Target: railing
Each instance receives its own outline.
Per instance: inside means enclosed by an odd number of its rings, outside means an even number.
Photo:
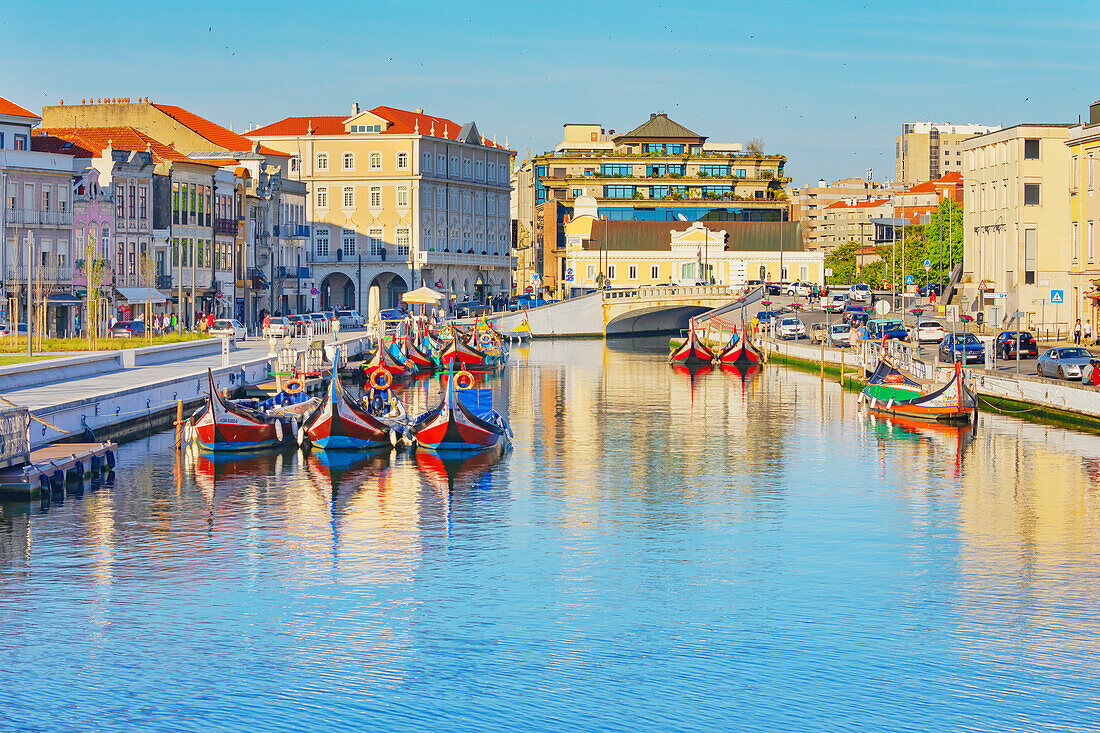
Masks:
[[[499,267],[515,267],[516,258],[506,255],[488,255],[465,253],[434,252],[430,251],[422,254],[424,264],[457,265],[467,264],[472,265],[481,265]]]
[[[7,209],[5,213],[5,220],[8,226],[63,226],[72,224],[72,212],[49,211],[34,209]]]
[[[238,231],[238,222],[234,219],[215,219],[214,226],[214,230],[215,234],[228,235],[236,235]]]
[[[156,278],[156,289],[166,289],[171,288],[172,284],[172,279],[171,275],[157,275]]]
[[[310,238],[310,227],[306,225],[295,225],[274,225],[273,232],[274,236],[288,238]]]
[[[642,287],[635,289],[609,290],[603,291],[603,300],[614,300],[639,298],[660,298],[690,296],[717,297],[732,297],[735,293],[731,287],[724,285],[711,285],[709,286],[668,286]]]
[[[32,281],[40,281],[46,283],[71,283],[73,276],[73,268],[68,266],[64,267],[49,267],[37,265],[32,268],[30,273]],[[8,281],[26,282],[28,273],[28,269],[25,264],[7,267],[6,277]]]

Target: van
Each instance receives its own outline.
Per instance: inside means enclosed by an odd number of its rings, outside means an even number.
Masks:
[[[848,298],[852,301],[867,302],[871,301],[872,292],[869,286],[864,283],[852,284],[848,291]]]

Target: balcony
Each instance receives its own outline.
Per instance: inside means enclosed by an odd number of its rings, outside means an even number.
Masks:
[[[234,219],[215,219],[214,226],[214,231],[216,235],[220,235],[235,236],[238,232],[238,222]]]
[[[172,279],[171,275],[156,275],[156,289],[168,289],[172,287]]]
[[[422,265],[465,265],[507,268],[514,269],[516,265],[516,258],[506,255],[487,255],[471,253],[429,251],[421,253]]]
[[[61,267],[35,266],[31,274],[32,281],[47,284],[71,284],[73,279],[73,268],[69,266]],[[6,277],[8,282],[26,282],[28,274],[26,265],[19,265],[7,267]]]
[[[6,209],[5,214],[5,220],[8,226],[23,226],[28,227],[51,226],[72,226],[72,213],[34,209]]]
[[[292,225],[274,225],[273,230],[273,236],[287,238],[310,238],[310,227],[306,225]]]

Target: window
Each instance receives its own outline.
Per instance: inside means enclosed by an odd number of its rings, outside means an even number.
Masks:
[[[329,257],[329,230],[326,228],[316,228],[315,233],[316,238],[315,245],[315,252],[318,257]]]
[[[604,198],[633,198],[635,191],[635,187],[631,186],[604,186]]]
[[[402,185],[396,188],[396,206],[401,207],[407,207],[409,204],[409,191],[407,186]]]
[[[300,170],[300,156],[292,156],[289,161],[289,173],[298,173]]]
[[[398,152],[396,158],[397,170],[407,170],[409,166],[409,154],[406,152]]]
[[[466,214],[471,212],[471,193],[467,191],[462,192],[463,210]]]
[[[475,168],[475,175],[477,180],[484,180],[484,163],[481,161],[477,161]]]
[[[1079,223],[1075,221],[1072,223],[1071,240],[1071,259],[1076,262],[1079,258],[1080,243],[1079,238]]]
[[[659,279],[659,266],[653,264],[650,269],[650,278],[655,281]]]
[[[342,169],[345,171],[353,171],[355,166],[355,158],[354,153],[349,152],[345,152],[342,157]]]
[[[443,153],[437,154],[437,159],[436,172],[441,175],[445,175],[447,171],[446,166],[446,156]]]
[[[342,237],[342,249],[344,257],[354,257],[357,253],[357,235],[355,231],[344,229]]]
[[[462,174],[464,178],[471,178],[471,161],[468,159],[463,159]]]
[[[68,211],[68,205],[69,187],[65,185],[59,185],[58,189],[57,206],[57,210],[63,213]]]
[[[495,181],[495,165],[491,162],[486,165],[486,177],[489,182]]]
[[[27,140],[27,136],[25,135],[13,134],[13,150],[28,150]]]
[[[767,269],[765,265],[760,265],[758,271],[758,275],[760,280],[767,280]]]
[[[378,133],[382,131],[382,127],[381,124],[375,124],[371,125],[350,125],[350,132],[355,133]]]
[[[587,265],[587,280],[591,281],[595,281],[596,275],[596,265],[589,264],[591,265]]]
[[[637,280],[637,265],[630,265],[628,268],[628,279],[633,280]]]
[[[1024,206],[1036,206],[1040,205],[1040,184],[1036,183],[1024,183]]]
[[[1024,230],[1024,243],[1025,247],[1024,258],[1024,280],[1025,284],[1034,284],[1036,275],[1037,245],[1037,230],[1034,228],[1029,228]]]
[[[344,186],[342,192],[342,202],[343,208],[349,209],[354,207],[354,186]]]
[[[369,159],[370,163],[370,170],[382,170],[382,156],[380,152],[372,152]]]
[[[379,258],[383,256],[383,229],[379,228],[373,228],[368,231],[368,252],[370,257],[375,258]]]
[[[1088,220],[1086,227],[1086,253],[1087,259],[1090,263],[1094,261],[1094,224],[1093,220]]]
[[[730,175],[730,166],[726,165],[701,165],[699,168],[699,173],[714,177],[726,177]]]
[[[41,191],[42,211],[51,211],[51,197],[52,187],[45,184],[43,184]]]
[[[369,190],[370,203],[370,207],[375,208],[380,208],[382,204],[381,201],[381,186],[371,186]]]
[[[432,157],[431,153],[425,152],[422,156],[423,161],[422,164],[422,172],[431,172],[432,168]]]
[[[573,188],[575,189],[572,189],[572,194],[573,198],[575,198],[584,195],[584,189],[577,188]]]
[[[601,166],[601,175],[605,177],[632,177],[632,166],[627,164],[623,165],[617,164],[605,164]]]
[[[408,257],[410,246],[410,231],[408,227],[396,228],[395,235],[395,242],[398,257]]]
[[[739,178],[747,178],[747,173],[746,169],[735,169],[735,176]]]
[[[315,193],[316,199],[316,207],[320,209],[328,209],[328,201],[327,196],[328,192],[327,187],[318,187]]]
[[[1087,157],[1087,187],[1089,191],[1093,191],[1094,171],[1094,158],[1091,152]]]
[[[328,154],[323,152],[316,155],[316,167],[317,171],[328,171]]]
[[[144,221],[148,219],[147,198],[148,187],[142,186],[139,190],[139,218]]]
[[[172,202],[173,216],[172,222],[177,224],[180,223],[181,198],[180,185],[178,182],[173,182]]]
[[[1080,156],[1074,155],[1071,160],[1071,167],[1070,190],[1075,192],[1078,188],[1078,183],[1080,167]]]
[[[121,219],[125,218],[125,198],[120,186],[116,188],[116,218]],[[184,184],[184,189],[186,192],[186,184]],[[182,222],[186,224],[186,219]]]
[[[607,276],[609,280],[614,280],[616,276],[616,266],[613,264],[609,264],[607,268]]]
[[[1040,160],[1040,139],[1024,139],[1024,160]]]

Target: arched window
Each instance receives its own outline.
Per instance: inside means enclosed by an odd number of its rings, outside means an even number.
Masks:
[[[317,171],[328,171],[328,154],[323,152],[316,155],[316,167]]]
[[[354,153],[347,152],[343,154],[343,170],[348,171],[354,170],[355,166],[355,157]]]
[[[400,170],[404,170],[408,169],[409,163],[409,157],[407,152],[397,152],[397,168]]]
[[[382,157],[381,153],[377,152],[370,153],[370,170],[381,170],[382,166]]]

